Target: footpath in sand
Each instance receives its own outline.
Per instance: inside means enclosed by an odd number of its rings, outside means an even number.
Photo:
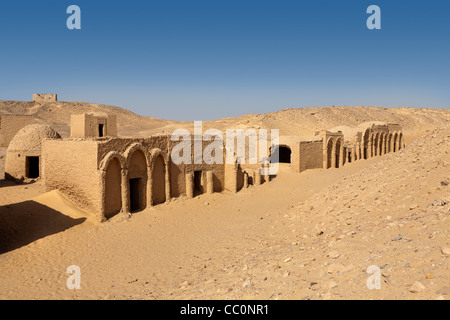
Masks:
[[[60,218],[40,220],[30,218],[35,230],[41,230],[42,223],[53,224],[53,230],[30,242],[24,241],[0,254],[0,298],[39,299],[325,299],[446,299],[450,297],[449,247],[450,187],[450,132],[447,128],[422,138],[397,153],[348,164],[339,169],[311,170],[296,175],[283,166],[279,175],[271,182],[255,188],[251,187],[234,195],[226,194],[202,195],[190,200],[180,198],[135,214],[129,219],[118,217],[101,225],[95,225],[65,209],[61,198],[56,210],[48,207],[55,194],[41,196],[43,187],[38,183],[22,186],[6,185],[1,188],[0,216],[11,218],[29,198],[34,198],[41,208],[40,212],[55,215],[59,212]],[[382,273],[381,290],[369,290],[366,285],[367,267],[377,265]],[[66,268],[74,264],[81,268],[81,290],[68,290]],[[13,242],[21,236],[9,228],[5,241]],[[13,201],[8,202],[8,194],[17,194]],[[3,226],[8,225],[9,221],[2,221]]]

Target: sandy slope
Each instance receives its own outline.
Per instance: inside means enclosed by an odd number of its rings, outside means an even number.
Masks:
[[[14,250],[5,250],[0,256],[0,298],[169,299],[238,299],[245,298],[268,299],[408,299],[413,298],[446,299],[450,297],[449,247],[450,187],[450,128],[446,127],[418,140],[397,153],[348,164],[341,169],[311,170],[298,174],[291,173],[284,166],[276,179],[257,188],[249,188],[235,195],[223,194],[203,195],[191,200],[179,199],[135,214],[129,219],[118,217],[102,225],[92,225],[58,212],[39,203],[36,210],[43,215],[41,219],[33,219],[33,211],[23,229],[38,231],[39,239],[20,238],[20,229],[6,238],[22,240],[21,246]],[[23,214],[23,201],[42,193],[40,182],[27,186],[2,186],[1,194],[15,194],[14,199],[0,198],[0,216]],[[80,266],[82,273],[82,290],[71,291],[66,288],[66,268],[73,264]],[[382,273],[381,290],[370,290],[366,287],[367,269],[370,265],[380,266]],[[57,197],[48,194],[39,198],[49,200]],[[44,229],[48,234],[39,234]]]
[[[147,129],[164,127],[166,125],[172,123],[171,121],[141,116],[130,111],[119,107],[81,102],[63,102],[39,103],[31,101],[0,101],[0,114],[22,114],[33,115],[37,118],[39,122],[52,125],[62,136],[68,136],[70,131],[70,114],[92,113],[99,115],[113,114],[117,115],[117,119],[118,127],[123,131],[118,131],[122,135],[126,135],[127,132],[138,132],[143,128]]]
[[[291,108],[264,114],[249,114],[236,117],[204,122],[204,128],[230,129],[241,128],[253,128],[280,129],[280,135],[294,135],[311,136],[317,131],[331,128],[341,125],[355,126],[367,121],[381,121],[398,123],[402,125],[407,139],[422,135],[437,127],[441,127],[450,123],[450,109],[389,108],[336,106],[336,107]],[[120,136],[129,136],[144,137],[155,134],[170,134],[177,128],[185,128],[193,131],[193,122],[180,122],[141,116],[130,111],[119,107],[81,102],[67,102],[41,103],[17,101],[0,101],[0,114],[33,114],[40,122],[50,124],[63,136],[67,136],[69,132],[70,115],[84,113],[107,114],[116,114],[118,124],[118,132]],[[406,140],[406,144],[414,140]]]
[[[257,188],[251,187],[236,194],[202,195],[190,200],[180,198],[135,214],[130,218],[119,216],[104,224],[95,223],[88,214],[75,207],[57,191],[47,192],[41,181],[18,185],[0,179],[0,299],[86,298],[91,299],[238,299],[245,298],[268,299],[357,299],[408,298],[450,299],[449,247],[450,183],[450,114],[450,110],[395,108],[331,107],[290,109],[261,115],[249,115],[206,122],[203,128],[279,128],[282,135],[311,135],[316,131],[340,125],[355,126],[362,122],[375,120],[397,122],[403,126],[407,148],[397,153],[347,164],[342,169],[310,170],[296,175],[285,166],[274,180]],[[158,133],[168,133],[179,127],[192,128],[192,124],[139,116],[121,108],[76,102],[41,103],[0,101],[0,113],[34,114],[40,122],[50,124],[67,137],[70,114],[83,112],[112,113],[118,115],[119,135],[142,136]],[[82,273],[82,289],[74,291],[66,289],[67,269],[71,265],[80,265]],[[370,290],[366,288],[367,268],[371,265],[380,266],[382,273],[381,290]],[[0,172],[1,176],[5,152],[4,148],[0,153]]]

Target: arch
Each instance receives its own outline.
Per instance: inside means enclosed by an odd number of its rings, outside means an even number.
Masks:
[[[153,165],[153,163],[156,157],[160,155],[161,156],[162,156],[164,160],[164,164],[167,165],[169,161],[169,156],[164,152],[160,149],[159,148],[155,148],[151,150],[150,155],[150,167],[154,166]]]
[[[128,147],[126,151],[124,153],[124,157],[126,160],[126,167],[129,168],[130,166],[130,162],[133,154],[138,150],[140,150],[144,156],[146,165],[147,166],[150,164],[146,155],[146,151],[144,147],[143,147],[141,143],[133,143],[132,145]]]
[[[384,149],[385,145],[385,139],[384,132],[383,132],[381,133],[380,134],[380,146],[379,150],[380,150],[379,152],[380,156],[384,155],[385,151]]]
[[[151,179],[152,183],[151,184],[152,204],[155,205],[166,202],[166,181],[168,178],[166,173],[167,169],[167,163],[163,153],[159,150],[152,151],[151,160]]]
[[[342,153],[342,158],[341,160],[343,166],[347,161],[348,157],[348,147],[343,146],[342,149],[343,150]]]
[[[330,138],[327,143],[327,152],[326,167],[327,169],[332,167],[332,155],[334,146],[334,142],[333,139]]]
[[[386,132],[384,135],[383,151],[384,154],[387,154],[388,152],[388,134],[390,133]]]
[[[398,144],[398,150],[402,149],[403,147],[403,136],[402,132],[399,133]]]
[[[380,134],[377,132],[375,135],[374,144],[373,142],[374,148],[374,156],[378,156],[379,154],[379,146]]]
[[[363,139],[363,155],[364,159],[368,159],[369,157],[370,138],[370,131],[371,130],[367,129],[364,134]]]
[[[397,132],[395,132],[393,138],[393,152],[395,152],[399,149],[396,148],[398,148],[398,144],[397,139],[398,141],[398,136]]]
[[[111,218],[122,210],[122,173],[121,162],[117,156],[114,156],[108,159],[105,169],[104,180],[104,217],[107,219]]]
[[[126,161],[124,157],[120,153],[115,151],[111,151],[106,154],[100,163],[99,168],[100,170],[105,171],[106,171],[110,161],[115,158],[115,159],[119,161],[121,169],[126,167]]]
[[[383,154],[386,154],[387,152],[387,133],[384,133],[383,136]]]
[[[123,176],[122,174],[126,163],[125,158],[119,152],[111,151],[104,156],[99,165],[99,168],[102,173],[102,213],[105,220],[110,218],[122,210],[128,211],[126,201],[124,204],[123,192],[124,194]]]
[[[375,137],[374,133],[371,133],[370,138],[370,157],[374,157],[375,153],[374,155],[374,141]]]
[[[388,150],[387,151],[388,153],[392,152],[393,147],[392,144],[392,138],[393,140],[392,132],[389,132],[388,138],[387,145]]]
[[[340,139],[336,139],[335,148],[335,168],[338,168],[342,166],[343,159],[342,158],[343,149],[342,140]]]
[[[130,211],[138,211],[143,209],[146,207],[147,193],[147,185],[148,173],[147,158],[142,147],[138,145],[136,147],[132,147],[127,153],[128,185],[129,197]]]

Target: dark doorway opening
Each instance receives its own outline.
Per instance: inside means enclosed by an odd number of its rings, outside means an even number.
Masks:
[[[369,150],[368,152],[369,144],[369,131],[367,130],[364,135],[363,148],[363,157],[364,159],[368,159],[369,157]]]
[[[141,186],[141,178],[131,178],[133,179],[129,179],[129,183],[130,201],[130,211],[134,211],[142,209],[141,208],[141,200],[142,198],[140,184]]]
[[[332,157],[333,141],[332,139],[329,139],[327,146],[327,168],[331,168],[332,164]]]
[[[279,155],[280,158],[279,162],[282,163],[291,163],[291,151],[288,147],[280,146],[279,149],[280,154]]]
[[[26,157],[26,176],[29,178],[38,178],[39,176],[39,157],[35,156],[31,157]]]
[[[277,147],[276,147],[271,156],[271,163],[273,158],[274,161],[276,159],[272,157],[276,157],[278,152],[278,163],[291,163],[291,150],[289,147],[285,146],[279,146]]]
[[[98,127],[99,133],[99,137],[103,137],[104,135],[104,124],[99,124]]]
[[[194,196],[204,193],[202,182],[202,171],[194,171]]]
[[[165,160],[161,154],[154,158],[153,163],[153,168],[151,172],[152,178],[152,182],[151,186],[152,190],[152,201],[153,205],[164,203],[166,200],[166,169]]]
[[[340,166],[341,147],[341,143],[340,140],[338,140],[336,141],[335,160],[335,168],[339,168]]]

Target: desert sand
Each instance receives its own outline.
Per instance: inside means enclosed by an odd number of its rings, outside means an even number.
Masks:
[[[257,187],[252,186],[235,194],[222,193],[204,194],[191,199],[181,197],[133,214],[129,217],[117,216],[104,223],[98,223],[90,214],[77,208],[56,190],[47,192],[41,180],[31,180],[21,184],[0,180],[0,299],[442,299],[450,299],[450,111],[445,109],[382,108],[369,107],[289,108],[269,114],[251,115],[205,122],[204,127],[225,128],[278,128],[283,135],[312,135],[316,131],[340,125],[354,126],[365,121],[387,121],[402,124],[406,148],[395,153],[347,164],[339,169],[316,169],[298,173],[291,172],[288,164],[283,164],[277,177],[270,182]],[[191,128],[193,123],[164,120],[140,116],[117,107],[71,102],[40,103],[1,101],[0,108],[1,113],[34,114],[40,122],[52,125],[63,137],[68,135],[70,114],[76,112],[115,113],[117,117],[119,136],[145,136],[158,133],[169,133],[176,128]],[[81,268],[81,290],[69,290],[66,285],[67,269],[72,264]],[[366,271],[371,264],[381,268],[381,289],[369,290],[366,284],[369,275]],[[0,177],[3,176],[4,148],[0,152]]]

